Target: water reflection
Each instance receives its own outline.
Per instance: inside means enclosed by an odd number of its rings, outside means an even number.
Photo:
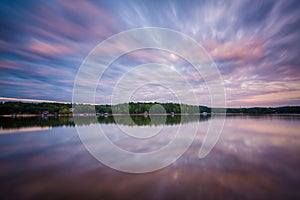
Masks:
[[[177,115],[173,116],[167,115],[169,116],[157,116],[152,116],[152,120],[148,115],[148,117],[140,116],[131,116],[130,118],[121,116],[117,116],[111,117],[113,116],[103,117],[97,117],[97,122],[100,124],[116,124],[117,121],[119,125],[134,126],[146,126],[150,125],[154,126],[159,125],[167,125],[184,124],[195,121],[207,121],[211,116],[187,115],[183,116]],[[21,131],[21,128],[30,127],[52,127],[71,126],[75,126],[74,119],[73,117],[49,117],[45,118],[39,117],[22,117],[18,118],[6,117],[0,117],[0,134],[5,129],[15,129]],[[90,125],[94,123],[96,117],[86,116],[82,117],[76,117],[76,126],[86,125]]]
[[[300,116],[286,115],[284,116],[227,116],[225,126],[220,139],[211,153],[203,159],[197,159],[198,152],[201,145],[210,120],[218,120],[218,116],[213,116],[206,120],[200,121],[200,126],[195,141],[185,154],[170,166],[155,172],[143,174],[130,174],[118,172],[103,165],[96,160],[86,151],[78,137],[72,121],[67,118],[57,119],[52,119],[55,125],[49,130],[38,131],[32,130],[22,134],[8,134],[0,135],[0,199],[40,199],[46,197],[52,199],[201,199],[300,199],[299,189],[300,179],[300,161],[299,157],[300,149]],[[128,146],[127,136],[117,137],[119,128],[113,123],[106,121],[112,119],[104,118],[102,126],[111,139],[119,145],[132,151],[143,148],[150,150],[160,142],[154,141],[142,144],[136,142],[136,146]],[[30,127],[40,125],[46,127],[48,122],[41,119],[31,119],[41,124],[36,124],[28,119],[16,119],[16,123],[11,122],[11,126],[1,121],[2,131],[11,128]],[[171,139],[172,130],[181,124],[175,124],[167,127],[166,139]],[[198,120],[186,122],[186,126],[192,127],[198,124]],[[82,126],[95,126],[85,122],[86,117],[82,122]],[[28,125],[22,124],[19,120],[26,120]],[[140,129],[147,128],[145,124]],[[61,119],[65,123],[58,123]],[[130,126],[124,122],[123,126]]]

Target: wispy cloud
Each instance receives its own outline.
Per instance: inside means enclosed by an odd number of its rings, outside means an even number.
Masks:
[[[95,46],[107,38],[117,33],[133,28],[139,28],[153,26],[174,29],[190,36],[203,46],[216,63],[224,81],[229,106],[251,106],[268,105],[272,106],[281,105],[300,104],[300,59],[299,55],[300,35],[300,2],[291,0],[267,1],[233,1],[229,3],[221,0],[205,1],[86,1],[59,1],[41,2],[37,1],[21,2],[2,2],[0,6],[0,73],[1,89],[0,96],[45,99],[64,101],[71,101],[73,84],[76,77],[76,73],[83,60]],[[171,53],[157,50],[142,50],[129,53],[114,62],[107,70],[99,83],[98,94],[100,103],[110,103],[110,96],[115,85],[122,76],[138,65],[149,63],[158,63],[165,64],[180,74],[192,86],[192,90],[203,104],[210,104],[209,94],[204,80],[191,65],[181,58]],[[160,100],[171,98],[170,93],[153,86],[156,90],[147,87],[138,91],[146,96]],[[117,43],[106,49],[107,53],[126,48],[125,44]],[[164,73],[151,68],[147,73],[163,78]],[[195,54],[191,48],[185,54]],[[143,76],[135,76],[137,83]],[[139,99],[137,94],[134,98]]]

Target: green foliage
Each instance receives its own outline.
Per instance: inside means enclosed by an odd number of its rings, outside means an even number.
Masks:
[[[274,108],[270,107],[266,108],[261,107],[243,108],[227,108],[227,113],[235,113],[252,114],[300,114],[300,106],[286,106],[284,107],[280,107]]]
[[[48,103],[33,103],[13,102],[6,102],[0,104],[0,113],[1,115],[10,114],[40,114],[46,111],[47,111],[52,114],[57,113],[59,113],[60,110],[64,110],[64,111],[68,110],[69,113],[69,108],[73,107],[71,105],[71,104]]]
[[[169,114],[173,113],[176,114],[184,114],[182,113],[194,114],[206,112],[208,113],[215,112],[224,112],[225,109],[217,108],[213,109],[205,106],[199,106],[182,104],[174,103],[162,103],[152,102],[146,103],[136,102],[132,102],[114,105],[94,105],[78,104],[74,105],[70,104],[48,103],[34,103],[12,102],[6,102],[4,103],[0,103],[0,115],[17,114],[40,114],[47,111],[51,114],[59,113],[60,114],[69,114],[69,109],[73,107],[74,109],[74,113],[106,113],[111,114],[112,112],[120,114],[142,114],[145,112],[149,112],[153,105],[158,104],[164,107],[166,113]],[[268,108],[257,107],[249,108],[227,108],[227,113],[233,113],[256,114],[300,114],[300,106],[284,106],[286,107]]]
[[[59,114],[69,114],[70,112],[69,113],[69,108],[65,107],[64,107],[59,110]]]
[[[74,104],[73,106],[74,112],[75,114],[88,113],[96,113],[95,108],[96,107],[92,105],[80,104]]]

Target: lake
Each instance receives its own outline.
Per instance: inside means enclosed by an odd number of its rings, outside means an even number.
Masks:
[[[199,159],[198,154],[210,122],[221,119],[217,116],[166,116],[162,119],[151,120],[149,117],[135,116],[130,121],[120,116],[117,121],[110,117],[99,117],[96,124],[88,117],[81,117],[75,126],[73,117],[45,118],[34,117],[30,118],[0,118],[0,199],[300,199],[300,115],[258,115],[254,116],[238,115],[228,115],[225,120],[225,124],[221,135],[215,147],[205,158]],[[110,140],[116,145],[125,150],[140,153],[151,152],[159,149],[173,139],[177,129],[181,126],[192,129],[198,127],[196,136],[192,144],[180,158],[170,165],[162,169],[152,172],[136,174],[121,172],[106,166],[93,157],[86,149],[79,138],[75,127],[82,127],[91,128],[99,125]],[[134,134],[143,134],[150,130],[160,131],[159,135],[146,139],[134,138],[122,133],[122,128],[134,131]]]

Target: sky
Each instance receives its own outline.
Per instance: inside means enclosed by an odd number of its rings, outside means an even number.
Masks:
[[[281,0],[273,1],[268,0],[218,1],[116,1],[13,1],[0,1],[0,97],[50,100],[71,102],[74,83],[81,65],[88,55],[97,45],[116,34],[136,28],[159,27],[174,30],[187,35],[201,45],[208,55],[216,65],[222,79],[228,107],[280,106],[291,105],[300,105],[300,1]],[[211,96],[206,83],[193,66],[180,56],[157,49],[140,49],[126,54],[115,60],[108,68],[99,80],[95,96],[97,103],[111,103],[113,89],[125,87],[123,83],[134,85],[142,81],[147,84],[139,85],[131,94],[130,101],[144,101],[171,102],[176,101],[176,94],[185,95],[186,88],[180,88],[181,81],[187,81],[191,88],[189,92],[195,94],[201,105],[211,105]],[[155,80],[169,79],[178,84],[177,91],[175,85],[172,90],[157,83],[152,83],[149,77],[156,77]],[[120,41],[112,48],[123,48],[124,44]],[[155,66],[147,63],[162,63],[165,67]],[[162,42],[177,42],[166,39]],[[145,40],[152,36],[145,34]],[[137,67],[143,65],[142,71]],[[172,72],[164,74],[165,70]]]

